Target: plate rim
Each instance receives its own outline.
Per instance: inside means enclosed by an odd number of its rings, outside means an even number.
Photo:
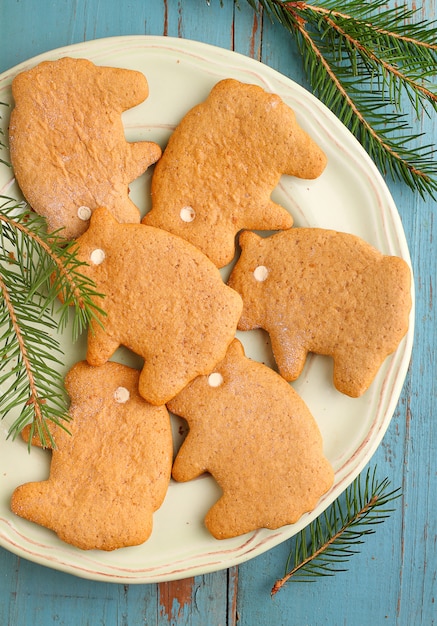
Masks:
[[[317,515],[305,514],[305,522],[309,523],[331,504],[348,486],[370,460],[377,449],[391,421],[402,391],[411,358],[414,338],[415,312],[415,292],[413,268],[401,218],[389,189],[377,167],[360,143],[330,110],[306,88],[297,83],[293,79],[264,63],[238,52],[212,44],[191,39],[154,35],[121,35],[94,39],[63,46],[43,52],[21,62],[0,75],[0,87],[9,85],[16,74],[48,58],[59,58],[68,54],[76,56],[85,50],[84,59],[101,46],[120,45],[123,41],[128,45],[140,43],[149,47],[161,48],[170,45],[183,53],[190,53],[190,48],[203,52],[215,53],[249,66],[263,71],[292,85],[295,90],[304,94],[323,108],[330,121],[347,132],[355,147],[373,173],[379,179],[380,189],[384,194],[384,199],[390,211],[390,218],[394,220],[396,234],[401,237],[402,256],[411,268],[412,282],[411,290],[412,300],[409,329],[403,340],[402,357],[398,369],[401,373],[393,383],[400,385],[399,392],[392,399],[371,445],[349,476],[344,477],[340,484],[334,486],[324,499],[323,509]],[[170,581],[225,569],[242,563],[271,549],[286,540],[292,537],[295,533],[285,535],[281,530],[269,531],[268,544],[265,549],[252,548],[249,538],[246,550],[225,562],[218,558],[209,565],[202,564],[180,571],[176,569],[172,572],[156,573],[152,576],[139,571],[137,575],[129,575],[120,568],[115,567],[118,573],[101,572],[79,568],[73,564],[31,553],[22,546],[11,540],[3,533],[0,524],[0,546],[26,559],[47,567],[92,580],[121,583],[140,584]],[[263,536],[264,529],[253,533]]]

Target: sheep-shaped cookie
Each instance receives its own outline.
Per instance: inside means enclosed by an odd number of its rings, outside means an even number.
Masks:
[[[240,235],[241,255],[227,283],[242,296],[244,304],[243,313],[239,322],[239,330],[262,328],[269,333],[275,359],[281,375],[288,381],[294,381],[302,372],[308,352],[332,356],[334,363],[334,384],[338,390],[352,397],[358,397],[366,391],[386,357],[395,350],[408,329],[411,304],[411,274],[408,264],[400,257],[384,255],[359,237],[350,234],[317,228],[295,228],[264,238],[246,230]]]
[[[187,113],[175,129],[154,172],[152,180],[152,209],[143,219],[143,223],[166,229],[186,239],[198,247],[220,268],[233,260],[235,252],[235,234],[243,228],[265,230],[288,229],[294,221],[288,211],[271,200],[271,195],[283,174],[312,180],[322,173],[326,164],[326,156],[317,144],[298,124],[293,110],[284,103],[278,95],[267,92],[257,85],[245,84],[233,79],[224,79],[214,86],[208,98]]]
[[[9,136],[11,159],[17,181],[25,197],[34,210],[45,217],[50,231],[62,229],[62,235],[72,239],[86,230],[92,211],[98,206],[106,206],[120,222],[140,222],[140,212],[130,198],[128,185],[159,159],[162,150],[156,143],[143,141],[130,143],[126,141],[121,114],[126,110],[143,102],[148,97],[148,84],[144,75],[137,71],[95,65],[88,60],[65,57],[55,61],[44,61],[33,68],[17,75],[12,84],[12,91],[15,102],[10,121]]]
[[[188,481],[208,471],[221,487],[223,494],[206,514],[205,525],[216,539],[230,538],[260,528],[274,529],[295,522],[306,512],[311,511],[333,483],[333,469],[324,455],[322,438],[317,424],[303,400],[281,376],[263,364],[246,357],[241,343],[235,338],[224,358],[209,376],[200,376],[193,381],[167,405],[172,412],[186,419],[189,426],[189,432],[175,459],[172,474],[177,481]]]
[[[56,446],[52,453],[49,478],[43,481],[27,483],[17,487],[12,496],[11,509],[17,515],[55,531],[62,540],[82,549],[112,550],[122,547],[141,544],[149,538],[153,525],[153,514],[161,505],[167,492],[171,470],[173,450],[170,418],[165,406],[152,406],[138,395],[139,372],[122,364],[109,362],[101,367],[93,367],[84,362],[78,362],[67,374],[65,385],[71,399],[69,413],[71,420],[65,425],[69,432],[59,426],[50,427]]]

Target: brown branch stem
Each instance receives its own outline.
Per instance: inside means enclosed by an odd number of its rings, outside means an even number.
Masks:
[[[368,510],[372,508],[376,503],[378,499],[378,495],[374,495],[354,516],[335,533],[320,547],[308,557],[302,561],[285,575],[285,576],[277,580],[273,586],[271,592],[271,596],[275,595],[294,574],[321,554],[331,545],[347,530],[354,525],[356,521],[366,514]]]
[[[0,290],[9,313],[9,317],[16,337],[29,384],[30,394],[27,404],[33,404],[34,412],[36,420],[41,424],[43,423],[43,417],[40,405],[44,403],[44,399],[40,399],[30,361],[26,345],[16,313],[8,290],[0,273]]]

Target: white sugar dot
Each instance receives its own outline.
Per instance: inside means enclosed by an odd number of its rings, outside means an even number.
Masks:
[[[114,398],[117,403],[121,403],[122,404],[126,403],[129,399],[130,397],[130,393],[128,389],[124,387],[120,386],[115,390],[114,394]]]
[[[91,262],[95,265],[99,265],[100,264],[104,261],[105,257],[105,252],[101,249],[97,249],[93,250],[90,256],[90,258]]]
[[[189,206],[186,206],[182,208],[180,212],[180,216],[182,220],[183,221],[187,223],[192,222],[195,218],[195,212],[193,208]]]
[[[223,383],[223,376],[218,372],[214,372],[209,375],[208,379],[208,383],[210,387],[218,387],[222,385]]]
[[[92,212],[90,208],[84,205],[83,205],[78,208],[77,212],[78,218],[82,220],[83,221],[87,221],[90,219]]]
[[[269,272],[268,271],[267,267],[261,265],[256,267],[253,273],[255,280],[259,282],[262,282],[266,280]]]

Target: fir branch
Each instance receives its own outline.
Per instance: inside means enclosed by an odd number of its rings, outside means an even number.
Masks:
[[[102,296],[95,291],[93,283],[79,272],[83,264],[75,257],[74,242],[66,241],[57,233],[47,234],[45,220],[30,210],[28,206],[11,198],[1,197],[0,212],[0,293],[0,386],[5,389],[0,400],[0,413],[2,418],[19,406],[19,414],[9,429],[9,436],[15,437],[27,423],[31,423],[33,432],[37,432],[43,444],[53,444],[47,422],[50,421],[62,425],[62,420],[68,420],[62,374],[63,354],[55,333],[63,331],[72,316],[72,340],[76,340],[92,319],[99,321],[104,312],[96,304]]]
[[[8,387],[0,399],[0,412],[3,418],[16,407],[21,407],[19,415],[9,429],[9,435],[16,436],[29,421],[34,423],[43,445],[47,445],[47,438],[51,442],[50,432],[46,425],[46,419],[57,423],[66,418],[65,406],[58,400],[64,396],[61,376],[58,372],[61,353],[59,346],[45,329],[52,330],[54,325],[51,317],[40,313],[39,309],[27,302],[26,284],[14,277],[13,285],[7,285],[7,278],[4,271],[0,277],[0,289],[2,296],[0,315],[0,328],[5,329],[1,336],[0,357],[0,385]],[[36,330],[32,324],[32,315],[34,311],[42,326]],[[55,367],[48,365],[51,360]]]
[[[345,571],[344,565],[353,555],[358,553],[365,536],[375,533],[375,526],[385,521],[394,509],[387,506],[401,495],[399,489],[388,491],[389,483],[387,478],[380,482],[376,478],[376,467],[372,473],[367,469],[364,481],[360,474],[339,498],[334,501],[326,511],[293,538],[285,569],[285,575],[276,581],[271,591],[271,595],[275,595],[288,581],[303,582],[311,582],[322,576],[331,576],[340,571]]]
[[[410,9],[404,5],[387,7],[386,1],[363,2],[359,0],[347,0],[339,11],[337,0],[320,0],[313,2],[282,0],[246,0],[256,12],[263,12],[279,23],[295,37],[313,93],[330,108],[358,139],[382,172],[404,182],[423,196],[428,193],[435,199],[437,192],[437,164],[435,158],[435,146],[431,144],[420,146],[423,134],[414,132],[407,115],[403,110],[405,101],[410,103],[417,117],[437,110],[437,92],[434,78],[437,74],[437,23],[424,20],[414,21],[419,9]],[[240,0],[233,0],[237,6]]]

